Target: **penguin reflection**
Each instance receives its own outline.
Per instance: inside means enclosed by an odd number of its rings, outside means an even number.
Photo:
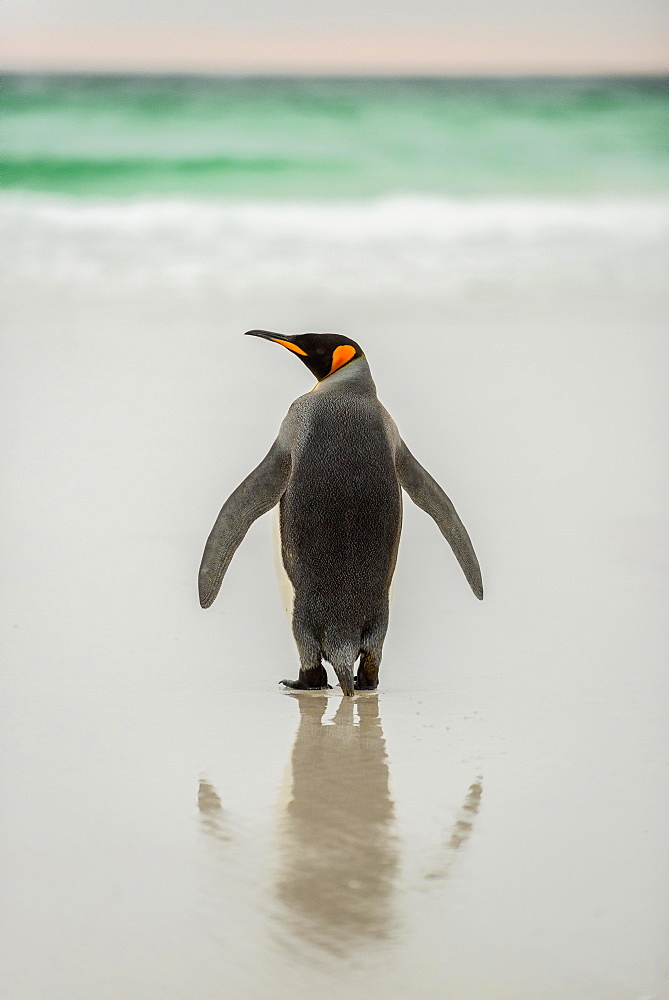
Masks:
[[[398,867],[397,845],[393,833],[394,808],[389,789],[389,774],[376,694],[341,701],[332,723],[322,723],[329,697],[309,693],[291,695],[298,701],[300,720],[291,758],[292,795],[280,820],[277,895],[286,912],[293,931],[322,948],[343,953],[353,941],[384,939],[393,927],[392,905],[393,883]],[[354,717],[354,706],[359,716],[357,726]]]
[[[351,955],[351,945],[359,946],[388,938],[395,928],[394,900],[396,875],[399,867],[398,846],[393,830],[394,808],[389,789],[389,773],[376,693],[342,700],[332,721],[322,721],[330,701],[325,694],[309,692],[288,695],[298,702],[300,719],[290,760],[286,796],[282,796],[277,849],[279,862],[274,891],[280,905],[278,926],[291,932],[284,942],[292,951],[296,937],[328,952]],[[483,781],[479,775],[469,788],[461,807],[431,858],[422,856],[421,882],[425,889],[435,888],[447,878],[459,852],[471,836],[481,804]],[[201,778],[197,797],[203,833],[220,848],[219,863],[226,858],[226,897],[230,897],[229,882],[243,867],[243,857],[235,856],[243,839],[235,836],[215,787]]]
[[[451,868],[455,861],[456,853],[470,838],[480,808],[483,788],[483,776],[478,776],[476,780],[470,785],[464,801],[456,817],[455,822],[448,836],[442,844],[434,861],[430,867],[424,874],[425,880],[443,880],[448,876]]]
[[[215,788],[202,777],[199,782],[198,793],[198,806],[204,831],[210,836],[225,844],[232,839],[227,828],[226,816],[219,796]]]

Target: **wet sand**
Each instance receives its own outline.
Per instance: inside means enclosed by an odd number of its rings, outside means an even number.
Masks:
[[[436,1000],[635,1000],[669,997],[667,818],[667,456],[665,306],[659,291],[573,284],[531,295],[519,287],[424,299],[359,292],[346,298],[271,288],[253,314],[248,298],[187,285],[117,283],[92,277],[86,284],[16,281],[9,296],[3,438],[8,475],[3,502],[2,888],[4,999],[21,1000],[282,1000],[302,996]],[[340,693],[282,694],[277,681],[295,670],[295,656],[273,577],[269,516],[252,527],[210,612],[197,606],[195,581],[202,545],[223,498],[264,454],[291,399],[310,388],[309,374],[285,352],[240,337],[245,328],[310,329],[348,329],[366,349],[381,395],[413,451],[450,493],[471,534],[483,568],[486,601],[477,603],[432,521],[408,502],[380,691],[343,702]]]

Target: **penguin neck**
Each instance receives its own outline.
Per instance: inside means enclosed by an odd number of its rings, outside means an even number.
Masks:
[[[312,391],[316,393],[339,392],[344,391],[376,396],[376,388],[366,357],[357,358],[316,384]]]

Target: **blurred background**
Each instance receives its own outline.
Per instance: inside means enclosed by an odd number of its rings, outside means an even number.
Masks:
[[[381,11],[357,4],[154,2],[4,0],[1,136],[3,525],[1,759],[6,1000],[261,1000],[305,995],[470,1000],[667,1000],[667,763],[668,429],[666,397],[669,195],[666,8],[653,0],[531,5],[515,0],[464,6],[400,0]],[[291,400],[312,387],[309,374],[289,353],[241,336],[249,328],[341,332],[362,343],[386,406],[410,447],[455,500],[481,560],[487,599],[475,601],[434,524],[408,503],[379,698],[340,706],[340,696],[279,697],[276,682],[297,668],[273,579],[269,517],[252,527],[210,612],[199,610],[195,582],[203,542],[225,497],[264,455]]]

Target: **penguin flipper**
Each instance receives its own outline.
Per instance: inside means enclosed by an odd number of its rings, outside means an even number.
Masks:
[[[480,567],[470,538],[451,501],[439,485],[414,457],[402,440],[396,455],[396,468],[400,484],[415,504],[428,513],[434,520],[451,547],[475,595],[479,600],[483,600],[483,588]]]
[[[287,486],[291,470],[291,454],[277,439],[263,460],[236,489],[225,502],[218,516],[206,543],[199,572],[198,583],[200,603],[203,608],[208,608],[214,602],[232,557],[254,521],[278,503]]]

